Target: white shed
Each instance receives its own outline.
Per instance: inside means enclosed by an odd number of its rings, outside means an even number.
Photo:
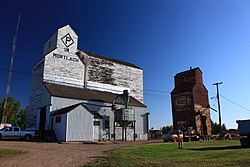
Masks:
[[[102,118],[99,114],[98,112],[92,112],[86,107],[84,103],[77,103],[79,104],[72,105],[55,111],[51,112],[50,116],[51,118],[51,130],[54,130],[58,141],[85,141],[100,140],[101,138],[100,134]]]
[[[109,140],[147,140],[148,120],[148,116],[146,106],[134,98],[130,97],[129,105],[135,113],[134,121],[125,131],[119,124],[115,123],[115,115],[112,109],[112,101],[116,99],[117,108],[124,106],[120,95],[112,93],[73,87],[63,85],[48,83],[44,83],[43,96],[44,101],[42,103],[43,107],[40,111],[38,122],[40,128],[46,130],[54,130],[58,141],[86,141]]]

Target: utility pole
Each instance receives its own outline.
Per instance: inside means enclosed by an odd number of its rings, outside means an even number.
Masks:
[[[217,90],[217,94],[218,106],[219,120],[219,126],[220,130],[219,128],[220,132],[220,139],[224,138],[223,137],[222,131],[221,118],[220,104],[219,95],[219,90],[218,85],[222,84],[224,82],[221,82],[217,83],[219,82],[215,83],[212,85],[216,85]]]
[[[9,72],[8,81],[6,92],[5,99],[2,111],[2,123],[7,123],[7,106],[8,100],[10,89],[10,82],[11,78],[12,70],[13,63],[15,50],[16,46],[16,42],[17,34],[19,26],[20,19],[21,15],[21,14],[20,12],[18,19],[15,35],[13,40],[12,51],[11,61],[10,68]]]

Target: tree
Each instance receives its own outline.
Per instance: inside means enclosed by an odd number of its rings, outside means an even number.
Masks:
[[[212,134],[219,134],[220,132],[220,125],[215,122],[214,123],[211,119]],[[222,127],[222,131],[226,131],[227,129],[226,130],[226,126],[223,122],[221,129]]]
[[[20,103],[19,101],[15,101],[13,97],[9,97],[7,103],[7,123],[15,124],[16,122],[17,116],[20,109]]]
[[[227,131],[227,129],[225,123],[223,123],[222,126],[222,131]]]
[[[214,123],[211,119],[211,122],[212,134],[218,134],[220,130],[219,131],[219,126],[215,121]]]
[[[0,99],[0,115],[2,118],[2,113],[3,101],[4,100]]]
[[[173,128],[173,126],[171,125],[169,126],[168,124],[167,126],[163,126],[162,130],[161,128],[162,133],[166,133],[170,132]]]
[[[27,107],[24,109],[20,109],[20,105],[21,106],[19,101],[14,101],[16,100],[12,97],[10,97],[8,98],[7,107],[7,123],[19,126],[22,128],[25,128],[26,122],[26,118],[28,111]],[[0,119],[2,119],[2,111],[4,100],[1,100],[0,98],[1,113],[1,117]]]
[[[19,126],[23,129],[27,128],[26,127],[26,124],[28,111],[28,107],[27,107],[23,109],[20,109],[19,113],[17,115],[15,123],[18,127]]]

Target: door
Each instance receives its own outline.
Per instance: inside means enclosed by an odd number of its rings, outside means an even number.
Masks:
[[[201,121],[202,121],[202,125],[203,135],[207,135],[207,127],[206,120],[206,116],[202,116]]]
[[[101,131],[101,128],[100,127],[101,123],[99,119],[94,119],[93,126],[94,124],[93,129],[93,140],[96,140],[97,141],[101,139],[101,133],[100,135]]]
[[[19,127],[16,127],[12,128],[12,134],[14,135],[12,135],[14,139],[19,139],[21,135],[21,129]]]
[[[39,130],[45,130],[46,116],[46,107],[42,107],[40,110],[40,117]]]
[[[54,117],[52,117],[51,120],[51,125],[50,130],[53,130],[54,121]]]
[[[17,135],[15,131],[14,133],[14,128],[10,127],[7,127],[4,131],[2,137],[4,139],[17,139],[18,137],[17,138],[18,133]],[[16,132],[19,133],[19,132],[20,131]]]

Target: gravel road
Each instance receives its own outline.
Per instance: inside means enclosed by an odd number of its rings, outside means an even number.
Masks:
[[[150,140],[148,141],[138,141],[134,142],[130,141],[120,142],[121,141],[100,142],[97,144],[84,144],[80,142],[78,143],[64,143],[60,144],[56,143],[34,142],[14,141],[0,141],[0,148],[12,149],[19,150],[25,152],[12,157],[8,157],[0,158],[0,166],[9,167],[28,167],[26,166],[33,167],[62,167],[81,166],[87,163],[92,161],[96,158],[106,156],[106,151],[115,148],[121,148],[121,147],[137,145],[150,143],[155,142],[163,142],[160,140]]]

